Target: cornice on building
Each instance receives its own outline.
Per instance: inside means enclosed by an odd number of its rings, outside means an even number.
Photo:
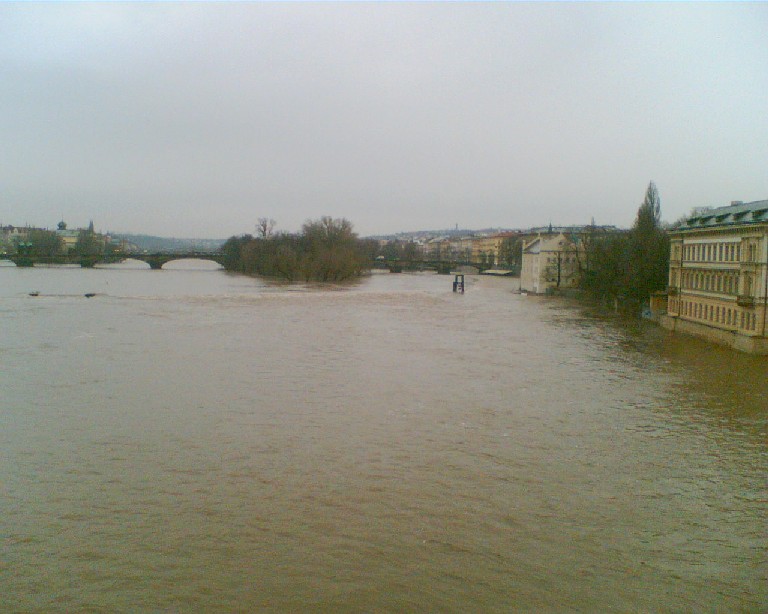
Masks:
[[[749,227],[757,224],[768,223],[768,199],[746,203],[734,201],[731,205],[702,211],[696,215],[689,218],[670,231],[673,234],[691,233],[696,231],[720,228],[728,228]]]

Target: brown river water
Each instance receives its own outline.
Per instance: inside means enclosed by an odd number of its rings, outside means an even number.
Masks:
[[[375,274],[350,286],[284,286],[181,262],[157,272],[131,262],[102,269],[0,267],[0,612],[187,612],[191,611],[356,612],[662,611],[757,612],[768,610],[768,382],[768,359],[747,356],[645,324],[605,317],[563,300],[520,296],[515,279],[469,276],[465,295],[451,293],[452,277],[429,274]]]

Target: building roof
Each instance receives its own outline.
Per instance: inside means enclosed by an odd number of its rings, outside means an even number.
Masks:
[[[722,226],[748,224],[753,223],[768,222],[768,200],[761,200],[748,203],[735,202],[728,206],[705,210],[681,223],[674,231],[679,231]]]
[[[565,247],[572,248],[580,243],[579,237],[569,236],[562,232],[557,234],[552,234],[540,235],[528,242],[524,243],[523,248],[524,253],[535,253],[559,251]]]

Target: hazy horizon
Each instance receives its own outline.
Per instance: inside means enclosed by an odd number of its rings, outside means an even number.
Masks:
[[[91,219],[99,230],[170,237],[224,238],[253,231],[258,217],[275,218],[278,230],[297,231],[305,220],[327,215],[348,218],[361,236],[446,228],[512,228],[595,223],[629,227],[651,179],[659,186],[663,218],[671,222],[695,207],[768,199],[768,118],[764,108],[768,81],[768,4],[494,3],[144,3],[46,4],[0,3],[0,125],[4,146],[0,155],[0,223],[54,227],[63,217],[70,227],[86,226]]]

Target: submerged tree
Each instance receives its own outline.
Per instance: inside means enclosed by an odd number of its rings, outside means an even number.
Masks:
[[[223,264],[226,270],[241,272],[245,272],[243,265],[242,254],[243,247],[254,239],[252,235],[244,234],[246,235],[234,236],[229,238],[222,247],[222,251],[224,256],[224,260]]]
[[[225,258],[224,267],[230,270],[272,277],[277,277],[290,281],[340,281],[358,276],[371,266],[370,245],[360,240],[352,229],[352,225],[348,220],[323,217],[318,220],[305,222],[300,234],[273,233],[274,221],[261,217],[257,229],[258,237],[248,235],[230,238],[223,247]]]
[[[309,221],[304,224],[302,230],[302,242],[305,248],[304,269],[303,274],[305,280],[328,281],[339,281],[360,275],[367,266],[367,262],[362,253],[362,246],[353,230],[352,223],[343,218],[335,219],[325,216],[316,221]]]

